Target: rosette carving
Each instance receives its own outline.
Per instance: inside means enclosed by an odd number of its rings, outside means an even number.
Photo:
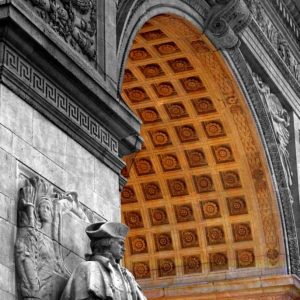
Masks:
[[[224,270],[228,269],[228,261],[227,254],[223,252],[218,252],[216,253],[210,253],[209,256],[210,267],[211,271],[217,271]]]
[[[160,55],[169,55],[175,53],[180,52],[180,50],[176,44],[177,43],[171,42],[167,42],[169,43],[164,43],[157,45],[155,45],[156,50],[158,51]]]
[[[177,126],[175,127],[176,129],[177,134],[179,138],[182,143],[195,141],[198,140],[197,132],[192,124],[188,124],[190,125]]]
[[[127,69],[125,69],[123,80],[124,83],[132,82],[137,80],[135,76],[134,75],[131,70]]]
[[[206,97],[205,98],[201,98],[193,99],[191,100],[195,109],[197,113],[201,115],[202,114],[206,114],[216,112],[216,109],[214,105],[212,100]]]
[[[186,58],[177,58],[179,59],[169,60],[168,63],[169,65],[173,71],[173,72],[177,73],[186,71],[193,70],[193,68],[188,59]]]
[[[141,117],[141,118],[144,124],[153,123],[161,121],[161,119],[158,112],[155,107],[146,107],[148,108],[138,109],[139,116]]]
[[[184,205],[176,205],[174,206],[175,214],[177,221],[178,222],[183,222],[194,221],[194,216],[193,209],[191,204],[186,204]]]
[[[237,267],[240,268],[254,267],[255,265],[255,257],[254,250],[252,249],[242,249],[244,250],[240,250],[236,251]]]
[[[251,227],[249,223],[240,223],[236,224],[232,224],[232,230],[235,243],[236,242],[247,241],[252,240],[252,238]]]
[[[185,107],[182,102],[175,102],[171,103],[168,103],[164,105],[167,112],[171,120],[172,119],[177,119],[185,117],[189,116],[188,115],[188,114],[185,108]]]
[[[129,54],[129,58],[133,60],[134,61],[142,60],[146,59],[151,58],[151,56],[145,48],[135,48],[137,49],[132,49]]]
[[[204,201],[200,202],[202,213],[204,219],[208,219],[221,217],[220,209],[219,204],[217,200],[211,200],[207,201]]]
[[[196,247],[200,245],[199,244],[197,232],[195,229],[189,229],[191,230],[186,230],[180,231],[180,235],[181,247],[184,248]]]
[[[202,271],[202,266],[200,257],[195,255],[191,255],[193,256],[187,256],[183,257],[184,274],[201,273]]]
[[[146,158],[140,158],[135,160],[135,166],[137,173],[139,176],[151,174],[155,173],[151,160],[149,157],[144,157]]]
[[[227,198],[227,204],[229,212],[230,216],[237,215],[247,214],[248,212],[246,201],[244,197],[242,196],[238,196],[240,197],[233,197]]]
[[[144,88],[140,87],[134,87],[136,88],[126,89],[125,88],[125,92],[131,102],[136,103],[148,100],[149,98]]]
[[[177,95],[177,93],[174,87],[171,82],[164,82],[157,84],[153,84],[152,86],[154,89],[158,97],[170,97],[176,95]]]
[[[159,64],[147,64],[149,65],[141,66],[139,68],[145,77],[146,78],[152,78],[164,75],[164,73]]]
[[[145,40],[150,41],[151,41],[155,40],[160,39],[168,37],[159,29],[155,30],[154,30],[146,32],[142,32],[141,35]]]
[[[160,160],[162,167],[164,171],[172,171],[180,169],[180,166],[179,161],[175,153],[168,153],[170,154],[165,154],[159,155]]]
[[[187,156],[188,163],[191,168],[205,166],[207,165],[207,161],[203,149],[199,148],[200,149],[186,150],[185,152],[186,158]]]
[[[186,183],[184,178],[176,178],[178,179],[173,179],[167,180],[168,185],[171,196],[174,197],[188,195],[188,191]]]
[[[199,92],[204,90],[205,87],[204,86],[202,80],[198,77],[195,76],[186,78],[180,80],[183,87],[187,93],[195,92]]]
[[[225,136],[225,130],[221,121],[219,120],[214,120],[212,121],[202,122],[204,128],[204,130],[208,138],[215,138]]]
[[[173,250],[172,240],[171,233],[169,232],[164,232],[166,233],[162,233],[154,234],[155,243],[156,247],[156,251],[162,251]]]
[[[201,193],[210,192],[215,190],[214,186],[213,181],[210,175],[204,175],[196,176],[196,174],[193,178],[197,193]]]
[[[225,236],[224,231],[222,226],[213,226],[209,227],[206,227],[206,234],[207,242],[209,245],[213,245],[225,243]]]
[[[132,211],[124,212],[124,218],[126,225],[132,229],[136,228],[140,228],[144,227],[142,216],[140,211],[136,210],[137,211]]]
[[[121,194],[121,202],[122,204],[131,203],[137,202],[137,200],[133,186],[125,186],[122,191]]]
[[[212,147],[214,156],[216,161],[216,163],[223,163],[230,162],[234,161],[233,153],[231,148],[229,144],[222,144],[224,145],[220,145],[214,146]]]
[[[160,186],[158,182],[151,182],[147,183],[143,183],[142,185],[142,189],[144,194],[145,199],[148,200],[153,200],[162,198],[162,194]]]
[[[166,259],[162,259],[158,260],[158,275],[159,277],[174,276],[176,275],[176,270],[175,259],[173,258],[164,258]]]
[[[153,131],[150,131],[150,136],[153,143],[155,147],[158,147],[170,145],[172,143],[169,135],[167,131],[163,129],[159,130]]]
[[[191,46],[195,49],[196,52],[201,53],[206,53],[212,51],[208,46],[203,40],[196,40],[191,42]]]
[[[151,208],[150,207],[149,212],[151,223],[153,226],[160,225],[169,224],[167,212],[165,207],[160,207],[156,208]]]
[[[141,262],[134,262],[133,265],[133,273],[135,277],[135,278],[139,279],[143,279],[150,278],[151,276],[150,266],[148,261],[145,261]]]
[[[239,171],[233,170],[235,171],[225,171],[220,173],[224,189],[240,188],[242,186],[238,172]]]
[[[129,238],[131,251],[132,254],[137,254],[146,253],[148,252],[147,241],[145,236],[134,236],[136,237],[131,237]]]

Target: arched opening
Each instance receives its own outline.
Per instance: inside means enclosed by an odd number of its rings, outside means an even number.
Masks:
[[[182,298],[187,295],[223,293],[211,283],[233,280],[223,291],[232,291],[238,285],[234,280],[245,278],[258,278],[267,274],[284,274],[286,265],[279,213],[264,152],[254,120],[235,80],[222,56],[201,32],[182,18],[165,14],[151,18],[137,34],[130,51],[123,79],[122,96],[130,108],[139,116],[143,123],[141,134],[145,142],[141,151],[125,158],[127,167],[122,174],[129,179],[121,194],[123,220],[131,229],[127,243],[126,265],[148,291],[149,298],[169,298],[160,290],[171,287],[169,296]],[[192,294],[183,288],[179,291],[181,285],[202,286],[202,291],[194,290]],[[249,288],[254,288],[255,280],[249,283]]]

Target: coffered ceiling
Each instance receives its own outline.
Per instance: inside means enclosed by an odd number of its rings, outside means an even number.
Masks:
[[[284,260],[277,207],[262,149],[254,123],[237,85],[220,54],[199,31],[181,19],[166,15],[161,15],[148,21],[136,36],[129,55],[123,82],[123,98],[131,109],[139,116],[143,123],[141,134],[145,142],[141,151],[125,158],[127,165],[122,174],[129,179],[121,194],[123,220],[131,229],[127,243],[126,265],[138,279],[149,284],[178,280],[182,282],[196,279],[204,281],[230,275],[234,277],[243,272],[260,272],[264,269],[282,267]]]

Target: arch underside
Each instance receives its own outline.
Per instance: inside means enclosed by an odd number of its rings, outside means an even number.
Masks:
[[[121,194],[123,220],[131,229],[127,243],[126,265],[149,291],[150,298],[160,296],[155,291],[163,287],[177,287],[183,284],[207,284],[228,279],[236,279],[286,273],[285,251],[278,207],[262,145],[253,118],[236,82],[222,56],[200,31],[181,18],[166,14],[157,16],[146,22],[135,38],[130,51],[123,78],[122,95],[129,107],[139,116],[143,123],[141,133],[145,142],[141,151],[125,158],[127,167],[122,171],[128,182]]]

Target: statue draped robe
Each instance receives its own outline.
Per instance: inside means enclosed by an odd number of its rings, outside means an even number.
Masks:
[[[69,280],[62,295],[60,300],[90,300],[94,299],[113,300],[122,300],[126,298],[118,291],[115,270],[110,260],[106,257],[100,255],[92,256],[92,260],[80,263],[74,271]],[[127,292],[126,300],[146,300],[146,297],[142,293],[132,274],[126,268],[119,267],[121,270]]]

